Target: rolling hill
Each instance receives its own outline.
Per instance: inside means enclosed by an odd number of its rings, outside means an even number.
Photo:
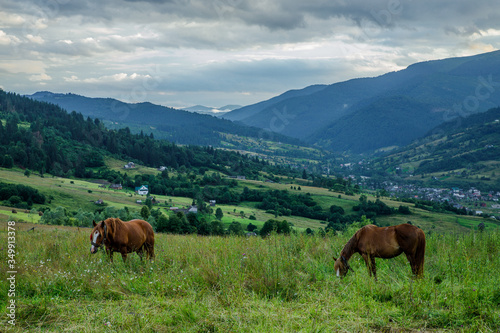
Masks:
[[[485,111],[500,104],[500,92],[497,81],[500,76],[500,51],[473,56],[454,58],[416,63],[403,70],[389,73],[373,78],[360,78],[325,86],[311,86],[300,90],[287,92],[272,99],[226,113],[225,118],[241,122],[248,125],[265,128],[306,141],[332,151],[350,151],[356,153],[364,153],[388,146],[402,146],[426,134],[429,130],[451,118]]]
[[[483,189],[496,190],[500,187],[500,163],[499,159],[500,153],[500,108],[495,108],[482,113],[463,118],[457,118],[453,121],[441,124],[432,130],[424,137],[402,148],[393,151],[381,157],[374,160],[373,166],[389,173],[397,173],[408,180],[415,176],[420,180],[430,185],[462,186],[467,188],[469,186],[479,187]]]

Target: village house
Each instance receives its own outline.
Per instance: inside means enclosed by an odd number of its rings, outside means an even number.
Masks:
[[[193,205],[194,206],[186,207],[187,208],[170,207],[170,210],[175,213],[179,212],[183,212],[185,214],[191,213],[196,214],[198,213],[198,211],[197,207]]]
[[[109,189],[117,190],[121,190],[122,188],[122,184],[110,184],[109,187]]]
[[[124,169],[130,169],[135,168],[135,163],[133,162],[128,162],[125,166],[124,164]]]
[[[135,192],[140,195],[148,195],[149,192],[148,185],[143,185],[139,187],[137,187],[135,188]]]
[[[233,179],[242,180],[246,180],[246,176],[240,175],[236,175],[238,176],[229,176],[229,178]]]

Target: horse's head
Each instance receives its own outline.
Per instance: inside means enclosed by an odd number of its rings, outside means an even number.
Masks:
[[[353,270],[348,263],[348,262],[344,256],[342,254],[338,259],[334,257],[332,258],[335,260],[334,269],[336,273],[337,277],[344,277],[350,269],[352,272]]]
[[[106,239],[107,233],[107,226],[105,222],[103,221],[97,224],[93,220],[93,225],[94,227],[91,233],[90,237],[91,245],[91,249],[90,251],[92,254],[97,253],[98,250],[103,244]]]

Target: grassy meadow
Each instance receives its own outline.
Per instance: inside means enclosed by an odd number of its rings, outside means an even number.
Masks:
[[[334,273],[332,255],[336,256],[356,229],[350,229],[342,235],[324,237],[300,235],[287,236],[274,235],[265,239],[259,238],[181,236],[156,234],[156,260],[142,262],[134,253],[125,265],[117,253],[113,265],[102,252],[90,255],[89,229],[38,225],[35,231],[27,231],[33,224],[16,223],[17,270],[16,281],[16,326],[10,327],[5,316],[0,325],[0,331],[27,332],[253,332],[500,332],[500,231],[441,234],[437,232],[427,233],[425,276],[419,280],[413,280],[406,258],[402,256],[389,260],[377,259],[379,282],[369,278],[364,263],[359,255],[354,255],[350,262],[354,270],[343,279],[337,278]],[[0,299],[4,310],[7,305],[8,284],[5,278],[0,281]],[[2,245],[0,251],[3,258],[7,258],[6,223],[0,223]],[[7,274],[7,265],[1,265],[3,276]]]

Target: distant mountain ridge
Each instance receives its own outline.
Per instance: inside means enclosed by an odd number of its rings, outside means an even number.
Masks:
[[[203,114],[207,114],[212,115],[217,117],[221,117],[225,114],[236,109],[238,109],[242,107],[241,105],[226,105],[222,107],[209,107],[201,105],[196,105],[189,107],[181,108],[181,110]]]
[[[290,91],[266,101],[229,112],[224,118],[239,121],[245,124],[272,130],[279,133],[298,138],[332,151],[343,152],[366,153],[388,146],[403,146],[420,137],[436,126],[461,114],[469,114],[483,112],[500,104],[500,50],[474,56],[453,58],[416,63],[403,70],[371,78],[360,78],[325,86],[310,86],[303,89]]]
[[[111,98],[92,98],[70,93],[66,94],[44,91],[26,96],[34,100],[55,104],[68,111],[76,111],[87,117],[110,121],[118,127],[128,126],[143,129],[149,133],[152,128],[164,138],[179,144],[210,145],[217,147],[221,145],[221,141],[226,139],[222,134],[233,134],[257,138],[262,136],[261,129],[241,124],[237,124],[225,119],[221,119],[211,115],[206,115],[153,104],[148,102],[140,103],[127,103]],[[279,135],[272,138],[282,142],[297,143],[299,140]]]

